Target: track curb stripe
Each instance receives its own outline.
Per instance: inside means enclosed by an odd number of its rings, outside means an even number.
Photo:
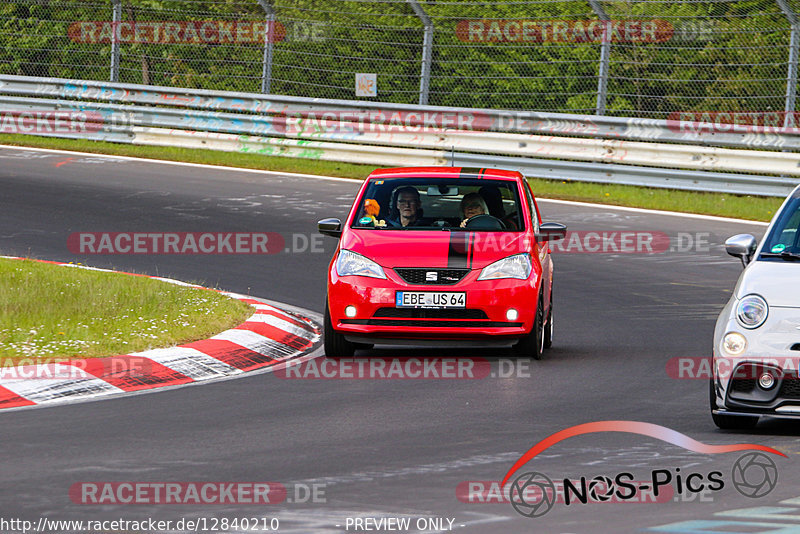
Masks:
[[[16,394],[10,390],[0,386],[0,409],[35,405],[35,403],[24,398]]]
[[[191,378],[152,360],[130,355],[114,357],[112,368],[108,368],[104,359],[85,359],[85,371],[125,391],[136,391],[171,385],[177,385],[193,382]]]
[[[206,339],[177,346],[103,358],[82,359],[58,364],[43,364],[0,368],[0,409],[46,405],[120,395],[171,386],[176,386],[240,376],[255,370],[275,368],[278,364],[307,355],[321,339],[321,327],[312,320],[298,313],[265,303],[252,297],[225,291],[219,293],[252,305],[254,312],[244,323]],[[200,286],[166,278],[90,267],[74,264],[7,256],[0,256],[5,258],[145,277],[182,286],[213,290]]]

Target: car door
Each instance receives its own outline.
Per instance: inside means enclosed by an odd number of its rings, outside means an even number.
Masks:
[[[534,254],[538,257],[542,270],[543,298],[545,306],[549,307],[551,289],[552,271],[552,261],[549,246],[547,242],[543,242],[536,239]],[[538,210],[536,203],[527,180],[523,179],[523,186],[527,199],[528,208],[534,236],[538,236],[540,222]]]

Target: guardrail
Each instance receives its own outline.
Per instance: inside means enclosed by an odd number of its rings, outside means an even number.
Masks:
[[[138,144],[177,146],[381,165],[461,165],[512,168],[534,177],[760,195],[784,196],[800,182],[800,154],[787,150],[800,149],[800,130],[777,128],[705,127],[662,120],[405,105],[316,99],[60,79],[0,75],[0,132],[8,131],[7,124],[24,133],[102,140]],[[92,127],[53,129],[30,127],[36,116],[59,111]]]

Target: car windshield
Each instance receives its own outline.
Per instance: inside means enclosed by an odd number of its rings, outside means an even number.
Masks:
[[[800,255],[800,192],[790,199],[782,211],[773,228],[768,236],[762,249],[762,259],[780,259],[780,256],[787,257],[795,255]]]
[[[371,180],[364,193],[351,227],[361,229],[392,230],[504,231],[524,231],[524,222],[517,184],[515,181],[506,180],[451,178],[393,178]]]

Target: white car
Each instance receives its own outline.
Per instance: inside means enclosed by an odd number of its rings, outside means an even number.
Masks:
[[[727,253],[740,258],[745,266],[731,298],[717,320],[714,337],[713,358],[714,377],[710,385],[710,406],[714,424],[723,429],[744,429],[754,427],[761,415],[789,418],[800,418],[800,380],[797,375],[800,359],[800,186],[787,198],[773,219],[760,245],[752,235],[744,234],[732,237],[725,242]]]

